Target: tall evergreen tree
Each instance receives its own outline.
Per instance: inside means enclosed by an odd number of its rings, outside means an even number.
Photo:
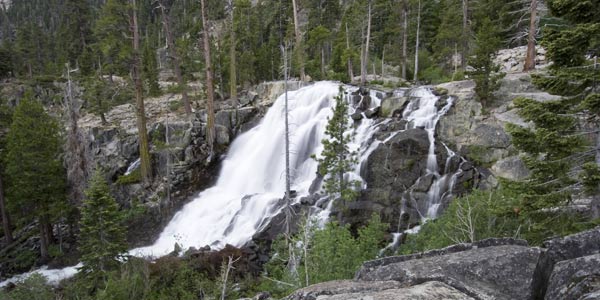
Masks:
[[[107,0],[102,7],[101,12],[93,27],[94,37],[97,42],[96,46],[102,54],[102,70],[104,74],[109,74],[112,81],[112,75],[119,75],[126,74],[132,58],[132,45],[127,40],[131,31],[130,16],[130,6],[127,0]]]
[[[483,107],[487,107],[492,99],[492,94],[499,86],[499,79],[504,75],[499,73],[499,66],[495,64],[494,59],[497,51],[501,44],[498,33],[497,26],[490,20],[486,18],[482,22],[482,24],[477,33],[476,38],[476,44],[474,52],[474,58],[470,61],[470,65],[475,69],[469,73],[475,81],[476,85],[475,91]]]
[[[140,38],[137,13],[138,9],[136,4],[136,0],[129,0],[130,2],[129,10],[130,16],[130,31],[133,37],[132,42],[132,54],[131,73],[135,88],[136,108],[136,124],[138,131],[138,138],[140,161],[140,167],[142,179],[145,185],[150,185],[152,178],[152,172],[151,159],[149,149],[149,142],[147,130],[145,108],[143,96],[142,72],[141,59]]]
[[[106,281],[108,272],[117,270],[121,256],[127,249],[124,229],[116,200],[110,194],[110,190],[102,172],[98,170],[96,170],[90,182],[89,187],[86,191],[86,196],[81,211],[80,228],[79,249],[83,266],[81,269],[86,276],[94,281]]]
[[[206,0],[200,0],[201,8],[201,17],[203,29],[203,41],[205,63],[206,81],[206,88],[207,98],[206,102],[207,118],[206,138],[209,150],[209,160],[213,160],[214,149],[214,145],[216,137],[215,125],[214,102],[214,90],[212,66],[211,56],[210,37],[208,26],[207,11]]]
[[[174,35],[172,27],[170,14],[171,10],[171,6],[168,6],[167,1],[161,0],[158,3],[161,13],[162,19],[163,29],[165,36],[167,45],[167,49],[170,57],[173,61],[172,65],[179,87],[181,90],[183,106],[187,114],[191,114],[192,110],[190,102],[188,97],[187,86],[184,79],[181,68],[181,61],[178,50],[175,43]]]
[[[40,232],[40,253],[43,260],[47,260],[49,256],[48,248],[52,235],[51,226],[61,215],[66,203],[65,173],[59,156],[61,152],[62,144],[58,122],[46,113],[41,105],[34,100],[31,92],[27,92],[21,100],[14,113],[11,127],[8,135],[7,152],[5,158],[7,181],[8,199],[10,207],[18,214],[21,224],[33,221],[37,221]]]
[[[2,220],[2,226],[6,244],[12,243],[13,239],[12,229],[12,225],[8,208],[5,197],[5,191],[2,179],[4,175],[4,171],[1,165],[0,167],[0,217]],[[5,153],[6,134],[10,125],[12,121],[12,111],[0,97],[0,161],[3,161],[3,157]]]
[[[158,82],[158,66],[156,54],[156,49],[152,47],[151,43],[147,38],[144,43],[143,51],[142,56],[142,73],[144,81],[145,89],[146,93],[150,96],[154,97],[160,95],[161,91]]]
[[[329,137],[322,141],[324,148],[319,157],[316,158],[319,164],[318,171],[325,179],[324,190],[333,197],[337,197],[344,201],[349,201],[354,200],[357,195],[354,184],[356,182],[350,182],[345,176],[346,173],[352,170],[357,161],[357,153],[350,150],[349,144],[354,137],[352,134],[345,133],[351,128],[348,117],[348,104],[343,97],[344,93],[342,86],[338,95],[335,99],[335,104],[332,117],[328,119],[325,134]]]

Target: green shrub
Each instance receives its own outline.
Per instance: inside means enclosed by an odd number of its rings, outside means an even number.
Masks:
[[[368,225],[359,229],[357,238],[352,235],[349,225],[340,225],[336,222],[327,223],[323,229],[316,229],[312,226],[308,225],[301,226],[301,232],[291,239],[290,245],[296,245],[290,250],[287,246],[286,240],[281,237],[274,243],[273,250],[274,254],[265,269],[264,279],[259,287],[272,292],[273,296],[285,296],[295,289],[312,284],[326,281],[351,278],[364,261],[375,258],[383,246],[384,236],[389,224],[382,223],[378,215],[373,215]],[[303,245],[307,244],[305,254]],[[290,260],[290,252],[294,256]],[[307,229],[307,235],[302,231]]]
[[[137,183],[141,182],[141,169],[139,168],[126,175],[122,175],[117,178],[116,184],[123,185],[125,185]]]
[[[456,243],[471,242],[491,237],[520,237],[520,223],[518,198],[507,190],[501,189],[496,191],[486,191],[476,190],[469,195],[460,198],[454,199],[444,213],[437,219],[429,221],[422,226],[418,234],[408,236],[405,243],[400,247],[399,252],[403,254],[407,254],[442,248]]]
[[[4,292],[0,291],[0,300],[51,300],[55,299],[55,297],[51,287],[47,285],[47,280],[45,276],[35,273],[26,279],[20,282],[18,282],[15,288],[9,292]]]
[[[177,111],[182,107],[183,107],[182,101],[174,100],[176,101],[170,101],[168,105],[170,111],[173,112]]]
[[[407,236],[405,243],[397,251],[402,254],[409,254],[441,248],[458,243],[471,242],[493,237],[506,237],[521,238],[527,240],[530,245],[539,245],[547,239],[558,236],[563,236],[591,228],[597,225],[599,221],[586,221],[580,216],[561,209],[551,209],[539,210],[534,213],[523,210],[525,195],[513,186],[503,182],[503,186],[497,190],[489,191],[474,190],[470,195],[454,199],[445,212],[437,219],[426,222],[417,234]]]

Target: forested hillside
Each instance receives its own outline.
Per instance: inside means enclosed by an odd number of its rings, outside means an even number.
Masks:
[[[236,70],[238,85],[282,78],[280,72],[281,59],[279,45],[287,45],[294,49],[293,75],[300,76],[302,71],[315,79],[337,79],[348,81],[349,73],[359,75],[363,67],[368,74],[393,73],[407,79],[417,79],[427,82],[438,82],[452,77],[457,68],[462,72],[466,68],[469,55],[474,53],[476,33],[490,20],[500,42],[496,47],[503,48],[526,45],[530,24],[530,6],[534,4],[537,12],[534,33],[539,35],[539,29],[559,21],[548,15],[547,4],[543,1],[498,1],[489,0],[467,1],[436,0],[408,1],[376,0],[366,1],[231,1],[207,1],[207,15],[216,77],[223,89],[232,81],[231,70]],[[81,76],[90,76],[98,73],[124,75],[129,72],[128,65],[131,59],[131,4],[126,1],[16,1],[2,11],[2,75],[26,78],[41,76],[59,76],[64,73],[65,62],[80,68]],[[202,24],[199,4],[193,1],[166,1],[140,1],[137,6],[143,53],[148,81],[156,80],[153,60],[156,50],[167,47],[170,39],[181,59],[184,78],[202,70],[203,64],[199,57]],[[382,63],[403,69],[382,70]],[[419,57],[418,72],[414,73],[416,52]],[[360,63],[363,56],[367,56],[364,65]],[[165,19],[169,25],[168,31],[164,25]]]
[[[254,299],[364,299],[411,299],[589,299],[600,292],[600,226],[600,0],[0,0],[0,299]]]

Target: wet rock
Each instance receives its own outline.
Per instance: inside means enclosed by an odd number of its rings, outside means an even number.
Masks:
[[[386,98],[381,102],[381,117],[391,117],[396,115],[400,115],[405,108],[409,101],[406,96],[396,96],[392,97]]]
[[[351,118],[355,121],[359,121],[363,119],[363,115],[362,112],[358,111],[355,112],[351,114]]]
[[[380,111],[380,107],[374,107],[376,108],[371,108],[369,109],[365,112],[365,116],[370,119],[374,118],[378,116]]]
[[[412,188],[412,191],[421,192],[427,192],[430,188],[432,184],[435,177],[433,174],[429,174],[421,178],[420,177]]]
[[[469,250],[442,255],[385,264],[377,267],[363,267],[357,274],[356,279],[364,281],[380,281],[393,280],[408,285],[414,285],[427,281],[441,281],[477,299],[532,299],[531,285],[536,264],[541,253],[541,249],[515,245],[502,245],[480,248],[473,248]]]

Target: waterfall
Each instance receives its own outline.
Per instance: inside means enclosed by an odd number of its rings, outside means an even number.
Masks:
[[[173,251],[176,243],[182,248],[209,246],[213,249],[220,249],[227,244],[241,246],[250,240],[254,234],[268,225],[270,220],[279,213],[283,207],[281,200],[285,194],[284,131],[284,98],[282,94],[276,101],[258,125],[235,139],[224,159],[217,183],[212,187],[201,192],[194,199],[175,214],[153,245],[130,250],[131,255],[146,257],[156,257],[166,255]],[[310,155],[320,154],[323,149],[322,141],[325,137],[325,129],[341,84],[333,82],[319,82],[288,94],[289,107],[292,187],[297,193],[296,201],[309,194],[309,190],[316,178],[317,163]],[[420,87],[410,91],[410,101],[402,117],[408,121],[407,129],[419,127],[427,130],[430,142],[426,173],[435,175],[435,179],[428,194],[427,212],[422,213],[425,218],[432,218],[436,216],[441,199],[451,191],[456,174],[448,176],[446,169],[440,174],[435,153],[435,127],[440,117],[446,113],[453,103],[450,99],[440,110],[436,105],[439,99],[427,88]],[[362,121],[354,122],[348,115],[348,122],[353,124],[347,133],[355,136],[349,146],[350,150],[358,153],[359,162],[353,171],[345,175],[351,180],[359,180],[366,189],[366,184],[360,175],[368,157],[383,141],[373,139],[374,133],[382,126],[392,121],[387,119],[378,122],[363,115]],[[363,96],[356,102],[358,87],[344,86],[346,98],[355,114],[359,107],[374,108],[381,104],[380,94],[373,91],[369,93],[370,102]],[[76,274],[77,265],[59,270],[42,269],[35,271],[48,277],[51,283]],[[315,215],[321,225],[329,216],[332,205],[331,201],[323,206],[321,198],[316,206],[326,208],[317,210]],[[0,283],[0,287],[26,277],[29,273],[19,275]],[[397,247],[403,233],[400,229],[389,249]],[[133,162],[128,171],[136,169]],[[409,199],[402,199],[404,207]]]
[[[219,249],[228,244],[240,246],[249,241],[253,235],[267,225],[272,217],[278,214],[282,208],[281,201],[285,193],[284,134],[284,98],[282,94],[277,100],[260,123],[254,128],[238,137],[231,146],[224,161],[217,183],[212,187],[202,192],[176,214],[153,245],[131,250],[132,255],[153,257],[165,255],[174,250],[175,242],[184,249],[208,245],[213,249]],[[292,190],[297,191],[298,199],[309,194],[309,188],[316,177],[317,163],[310,155],[320,154],[323,148],[321,142],[325,137],[325,129],[339,90],[339,83],[329,82],[320,82],[288,94],[289,104],[289,117],[291,129],[290,144],[290,162],[292,178]],[[355,132],[354,142],[349,145],[350,150],[362,153],[368,149],[368,141],[373,133],[373,119],[363,119],[357,127],[351,127]],[[352,174],[347,174],[351,180],[361,180],[357,170]],[[371,97],[371,105],[379,105],[379,99]],[[347,92],[356,91],[355,87],[346,87]],[[349,116],[348,123],[352,122]]]

